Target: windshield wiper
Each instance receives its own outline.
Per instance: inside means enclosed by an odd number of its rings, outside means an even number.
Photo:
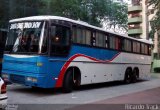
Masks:
[[[13,47],[9,52],[9,54],[13,52],[19,45],[20,44],[17,44],[14,46]]]
[[[18,44],[14,46],[13,49],[11,49],[9,53],[16,52],[19,50],[19,47],[21,51],[22,49],[22,52],[27,52],[27,50],[21,45]]]

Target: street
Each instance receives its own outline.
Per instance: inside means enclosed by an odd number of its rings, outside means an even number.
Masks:
[[[135,93],[140,92],[142,92],[146,90],[154,89],[160,87],[160,74],[156,73],[158,74],[153,74],[151,75],[151,79],[147,81],[140,81],[136,83],[126,85],[121,82],[112,82],[103,84],[89,85],[83,86],[77,89],[71,93],[67,94],[66,94],[60,91],[62,90],[56,89],[58,90],[52,89],[34,89],[27,87],[15,84],[9,85],[8,88],[8,95],[9,99],[8,100],[8,104],[25,104],[26,107],[29,104],[52,104],[57,105],[62,104],[66,106],[64,107],[69,107],[74,106],[77,104],[116,104],[116,102],[119,104],[123,104],[124,103],[120,101],[115,100],[116,98],[121,96]],[[152,101],[152,97],[150,101],[150,102],[146,102],[147,103],[153,102]],[[63,107],[59,106],[62,110],[64,106]],[[160,103],[160,102],[155,102],[154,100],[154,103]],[[141,102],[137,102],[138,105]],[[130,103],[133,103],[131,100]],[[128,102],[123,102],[125,103],[127,103]],[[133,99],[135,98],[133,97],[132,97]],[[145,100],[144,102],[142,103],[145,103]]]

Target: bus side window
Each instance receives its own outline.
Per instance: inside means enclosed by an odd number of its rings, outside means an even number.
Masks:
[[[91,40],[92,46],[96,46],[96,33],[94,32],[92,32],[92,42]]]
[[[122,44],[122,50],[124,51],[131,52],[132,50],[131,46],[132,48],[131,40],[125,39],[123,39]]]
[[[52,26],[51,29],[51,53],[55,55],[67,55],[69,51],[70,43],[71,29],[69,27],[58,25],[54,25],[56,26]]]
[[[143,43],[141,43],[141,54],[145,54],[145,44]]]
[[[116,49],[115,47],[116,50],[121,50],[121,39],[118,37],[116,37],[115,40],[115,45]]]
[[[108,35],[105,35],[105,47],[108,48],[108,43],[109,43],[108,39]]]
[[[134,53],[140,53],[140,43],[136,41],[133,41],[132,45],[133,44],[132,48],[134,49],[132,49]]]
[[[51,26],[51,33],[50,31],[51,35],[51,39],[52,38],[55,36],[55,32],[56,26]]]
[[[115,49],[116,47],[115,48],[116,44],[115,46],[116,41],[115,43],[116,39],[115,36],[111,35],[110,34],[109,42],[109,46],[111,49]]]
[[[149,45],[145,44],[145,54],[148,55],[148,46]]]
[[[72,41],[73,43],[77,43],[77,29],[75,25],[72,30]]]
[[[125,51],[125,47],[124,40],[122,37],[121,44],[121,48],[124,52]]]
[[[76,42],[81,44],[82,42],[82,30],[79,28],[77,28],[77,34],[76,38],[77,36]]]
[[[148,55],[151,55],[151,45],[148,45]]]
[[[86,30],[86,43],[87,45],[91,45],[91,31],[90,30]]]
[[[96,32],[96,46],[101,47],[106,47],[105,43],[107,42],[105,42],[106,38],[105,34],[104,34],[100,32]]]

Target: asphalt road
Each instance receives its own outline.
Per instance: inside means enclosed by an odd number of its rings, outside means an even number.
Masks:
[[[66,94],[61,92],[61,90],[53,89],[34,89],[27,87],[15,84],[10,85],[7,87],[8,91],[8,102],[9,106],[14,106],[13,104],[17,105],[18,104],[23,105],[23,108],[25,108],[29,106],[33,108],[35,107],[39,107],[35,109],[43,109],[41,108],[45,107],[45,110],[50,110],[50,108],[53,108],[58,110],[62,109],[66,109],[71,107],[76,106],[80,104],[88,104],[103,100],[133,93],[140,92],[146,90],[153,89],[159,87],[160,87],[160,74],[152,74],[152,76],[150,80],[140,81],[136,83],[126,85],[121,82],[114,82],[106,83],[102,84],[90,85],[83,86],[79,88],[71,93]],[[46,105],[46,104],[50,104],[51,105]],[[29,109],[25,109],[23,110],[27,110]]]

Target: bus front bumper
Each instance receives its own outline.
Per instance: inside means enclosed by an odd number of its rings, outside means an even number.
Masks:
[[[45,81],[46,77],[42,75],[40,76],[36,76],[38,75],[34,76],[36,75],[28,76],[14,74],[10,74],[2,73],[2,77],[7,84],[15,83],[24,85],[32,87],[48,88],[52,88],[48,86]]]

